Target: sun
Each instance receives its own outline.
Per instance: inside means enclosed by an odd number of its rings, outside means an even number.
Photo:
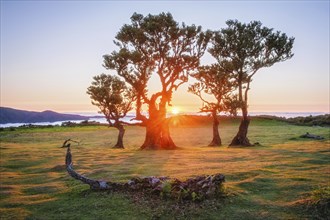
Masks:
[[[179,108],[177,107],[172,107],[171,112],[173,115],[178,115],[180,112]]]

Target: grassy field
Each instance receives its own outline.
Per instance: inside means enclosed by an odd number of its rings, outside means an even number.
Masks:
[[[325,190],[329,197],[330,167],[330,128],[296,126],[277,121],[256,119],[251,122],[249,136],[252,143],[259,142],[261,146],[246,148],[227,148],[228,144],[238,128],[237,122],[225,122],[219,128],[225,146],[219,147],[206,147],[211,140],[211,124],[201,124],[174,126],[181,123],[178,117],[171,130],[174,141],[181,148],[173,151],[141,151],[137,150],[144,140],[144,128],[131,126],[126,128],[125,142],[126,150],[110,149],[116,140],[117,133],[115,129],[99,126],[42,128],[7,130],[0,132],[1,149],[0,166],[0,219],[323,219],[318,210],[306,208],[305,204],[321,190]],[[93,178],[122,182],[126,181],[136,176],[168,176],[183,179],[204,174],[223,173],[226,177],[226,190],[228,194],[225,198],[212,199],[201,202],[182,202],[111,192],[90,192],[88,186],[70,178],[66,172],[64,165],[65,149],[60,148],[64,140],[69,138],[80,140],[81,144],[72,147],[74,166],[77,171]],[[323,136],[327,139],[321,141],[300,139],[299,136],[307,132]]]

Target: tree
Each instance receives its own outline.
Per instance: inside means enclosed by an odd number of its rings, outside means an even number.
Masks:
[[[123,141],[125,130],[123,124],[125,123],[121,119],[125,117],[129,111],[131,111],[133,108],[134,95],[133,90],[127,87],[124,81],[119,78],[120,77],[103,74],[101,74],[94,77],[91,86],[88,87],[87,92],[92,100],[92,104],[96,106],[100,109],[100,113],[103,113],[106,119],[109,124],[109,126],[117,128],[119,132],[117,142],[113,148],[124,148]]]
[[[201,112],[206,112],[211,113],[213,121],[213,138],[209,146],[221,146],[222,142],[219,132],[219,123],[218,114],[222,112],[228,112],[235,115],[237,107],[238,102],[236,96],[232,94],[233,90],[236,88],[234,83],[231,79],[231,75],[226,73],[221,70],[217,64],[212,65],[199,67],[197,73],[193,74],[193,77],[197,79],[197,82],[189,86],[188,91],[198,96],[203,102],[203,107],[201,108]],[[213,97],[213,102],[206,98],[207,95]]]
[[[188,74],[197,68],[201,57],[204,53],[208,43],[212,35],[211,31],[203,32],[200,26],[193,25],[189,26],[184,24],[180,25],[175,21],[170,13],[162,13],[158,15],[152,15],[144,16],[140,14],[134,13],[131,18],[131,24],[124,25],[116,36],[115,44],[119,47],[118,51],[114,51],[109,55],[104,55],[104,66],[109,69],[114,69],[135,89],[137,102],[136,113],[136,119],[141,121],[146,128],[146,137],[141,149],[174,149],[176,147],[169,133],[169,122],[166,116],[166,108],[171,102],[173,92],[188,79]],[[160,82],[160,90],[150,95],[148,92],[147,85],[150,78],[153,74],[157,75]],[[148,116],[142,115],[142,109],[143,105],[147,105]]]
[[[230,146],[240,145],[247,146],[251,145],[247,136],[248,128],[250,121],[248,114],[248,93],[252,79],[252,78],[258,70],[264,67],[269,67],[276,63],[287,60],[293,57],[292,48],[293,48],[294,38],[288,38],[286,34],[278,31],[274,32],[272,28],[263,27],[260,21],[253,21],[247,24],[240,23],[236,20],[230,20],[226,22],[228,27],[224,28],[217,32],[212,40],[212,45],[209,51],[213,57],[215,57],[221,69],[229,74],[233,74],[235,80],[238,86],[238,98],[240,103],[240,107],[242,111],[242,118],[238,133],[231,142]]]

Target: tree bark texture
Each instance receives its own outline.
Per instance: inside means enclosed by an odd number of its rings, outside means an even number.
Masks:
[[[123,139],[125,132],[124,126],[120,124],[115,126],[118,130],[119,132],[116,145],[112,148],[119,148],[124,149]]]
[[[152,120],[147,123],[145,140],[143,144],[140,149],[153,150],[169,150],[176,149],[177,147],[174,143],[170,135],[168,119],[164,118],[166,119],[161,119],[158,121],[152,121]]]
[[[169,125],[169,121],[166,117],[166,108],[164,103],[161,103],[159,109],[157,109],[155,101],[154,103],[149,104],[149,119],[147,123],[146,124],[146,133],[145,140],[143,144],[140,148],[141,149],[152,150],[169,150],[176,149],[177,147],[174,143],[170,135]]]
[[[247,139],[248,128],[250,121],[250,119],[248,118],[243,119],[241,121],[239,128],[239,130],[237,134],[232,141],[229,146],[252,146],[248,138]]]
[[[68,140],[64,142],[62,148],[67,148],[66,157],[65,162],[67,171],[70,176],[84,183],[89,185],[91,189],[110,189],[110,186],[104,181],[99,181],[91,179],[88,178],[76,172],[73,167],[72,156],[70,147],[70,143],[66,144],[69,140]]]
[[[161,135],[161,130],[160,123],[156,122],[149,121],[146,126],[146,134],[144,142],[140,149],[154,150],[161,149],[161,138],[160,133]]]
[[[211,146],[221,146],[222,144],[222,143],[219,132],[218,127],[219,129],[219,120],[217,116],[216,112],[212,112],[213,122],[213,138],[210,144],[208,145]]]
[[[239,84],[239,100],[242,104],[241,111],[242,109],[242,119],[239,128],[238,132],[234,138],[229,146],[252,146],[248,138],[247,137],[248,129],[250,121],[250,118],[248,117],[247,100],[248,102],[247,93],[249,89],[249,83],[245,91],[245,94],[244,99],[243,101],[242,81],[242,73],[241,75],[240,73],[238,82]]]

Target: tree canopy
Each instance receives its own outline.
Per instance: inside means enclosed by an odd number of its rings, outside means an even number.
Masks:
[[[181,27],[174,20],[170,13],[162,13],[158,15],[149,15],[145,17],[140,14],[134,13],[131,19],[132,24],[123,26],[117,35],[115,43],[119,48],[119,51],[115,51],[110,55],[104,55],[104,64],[106,68],[118,70],[118,74],[134,87],[145,103],[149,103],[160,97],[166,102],[170,104],[173,90],[175,90],[188,79],[188,72],[198,67],[200,58],[204,53],[208,42],[211,36],[211,32],[202,33],[201,26],[188,26],[183,23]],[[150,97],[146,96],[147,90],[147,83],[152,74],[158,74],[162,86],[161,90]]]
[[[238,133],[230,145],[250,145],[247,134],[249,124],[248,111],[248,93],[252,78],[259,69],[272,66],[276,63],[287,60],[293,57],[292,49],[294,41],[293,37],[289,38],[286,34],[263,26],[260,21],[252,21],[248,23],[242,23],[236,20],[230,20],[226,22],[227,26],[218,31],[203,31],[201,26],[181,24],[175,21],[170,13],[144,16],[135,12],[131,17],[131,23],[123,25],[117,34],[114,42],[118,49],[104,56],[104,68],[111,70],[115,70],[134,91],[134,95],[136,102],[136,120],[140,120],[142,125],[146,126],[146,137],[141,149],[172,149],[176,147],[169,133],[168,119],[166,118],[167,106],[171,105],[173,93],[183,84],[187,82],[189,75],[193,75],[199,82],[190,86],[190,91],[201,98],[205,104],[200,111],[209,112],[216,116],[220,111],[226,111],[236,115],[238,106],[242,111],[242,120]],[[209,66],[200,66],[200,60],[206,50],[216,59],[215,63]],[[148,89],[148,82],[152,76],[158,78],[160,85],[158,91],[150,93]],[[210,102],[204,98],[203,94],[213,95],[216,102]],[[147,107],[147,114],[142,113],[143,108]]]
[[[125,117],[129,111],[133,110],[133,101],[135,100],[135,96],[133,90],[126,86],[125,82],[120,79],[119,77],[105,74],[101,74],[94,77],[90,87],[88,87],[87,92],[90,96],[93,105],[97,106],[104,115],[110,126],[116,127],[119,131],[118,141],[115,147],[122,148],[124,147],[123,144],[124,129],[122,124],[124,123],[121,119]]]
[[[162,13],[158,15],[150,15],[144,16],[140,14],[134,13],[131,18],[131,24],[127,24],[123,26],[116,36],[115,44],[120,48],[116,51],[114,51],[109,55],[104,55],[104,66],[109,69],[114,69],[135,89],[137,97],[136,119],[141,121],[146,124],[148,134],[148,124],[151,123],[155,126],[164,128],[158,131],[152,131],[154,137],[149,143],[145,143],[144,147],[151,148],[166,148],[175,146],[170,138],[166,122],[166,106],[170,105],[173,93],[177,88],[188,80],[188,74],[199,66],[199,62],[207,47],[209,41],[212,35],[211,31],[203,32],[201,26],[187,25],[183,23],[180,25],[175,21],[170,13]],[[158,76],[161,86],[160,90],[152,94],[148,94],[147,84],[150,78],[154,73]],[[149,115],[149,119],[141,113],[142,104],[147,104]]]
[[[243,119],[238,133],[230,145],[250,145],[249,141],[247,138],[247,129],[249,124],[248,113],[248,93],[252,79],[252,78],[259,69],[265,67],[269,67],[275,64],[289,59],[293,57],[292,49],[294,41],[293,37],[289,38],[286,34],[279,31],[274,31],[272,28],[264,27],[260,21],[253,21],[247,24],[234,20],[230,20],[226,21],[227,27],[215,32],[209,51],[212,56],[216,59],[219,66],[224,72],[231,74],[237,83],[238,87],[238,97],[242,111]]]
[[[197,72],[192,76],[199,81],[189,86],[188,91],[196,95],[203,101],[203,105],[200,112],[207,112],[211,113],[213,120],[213,138],[209,146],[220,146],[222,143],[218,128],[219,124],[218,114],[222,112],[228,112],[233,115],[236,115],[236,111],[239,104],[236,96],[233,92],[236,88],[235,81],[232,80],[232,75],[225,72],[216,64],[211,64],[213,65],[199,67]]]
[[[245,103],[247,100],[247,92],[250,88],[250,84],[254,75],[260,68],[269,67],[276,63],[284,61],[293,57],[292,49],[294,41],[293,37],[289,38],[286,34],[279,31],[274,32],[272,28],[263,27],[261,21],[253,21],[247,24],[242,23],[236,20],[228,20],[226,23],[228,27],[216,32],[213,38],[211,47],[209,51],[212,56],[216,58],[218,64],[222,70],[233,75],[239,86],[246,84],[244,99],[242,93],[239,98]]]
[[[199,81],[189,86],[188,91],[196,95],[203,101],[203,105],[200,112],[214,112],[218,113],[223,112],[228,112],[233,115],[236,115],[237,104],[237,96],[233,93],[236,88],[236,83],[232,80],[232,75],[222,71],[217,64],[211,64],[213,65],[199,67],[197,72],[191,75]],[[210,99],[206,97],[214,97]]]
[[[92,104],[96,106],[100,109],[100,112],[104,114],[108,122],[112,126],[121,122],[120,119],[126,116],[128,112],[132,110],[133,108],[134,95],[133,90],[127,87],[125,83],[118,77],[104,74],[101,74],[93,77],[94,81],[93,81],[87,92],[92,100]]]

